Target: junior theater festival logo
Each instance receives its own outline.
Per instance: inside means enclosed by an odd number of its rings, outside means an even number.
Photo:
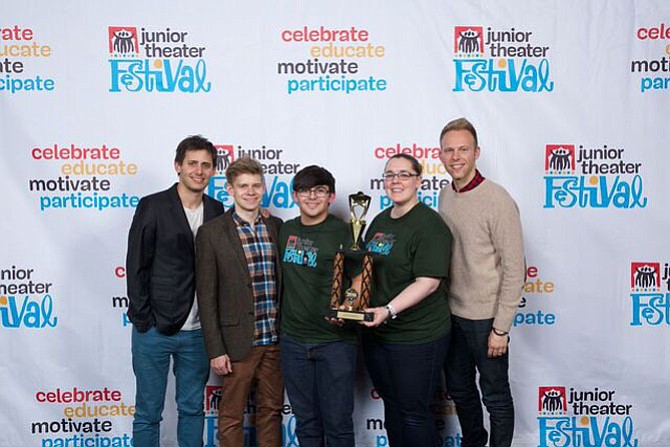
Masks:
[[[211,83],[207,78],[207,64],[205,58],[206,46],[193,42],[189,31],[169,27],[157,30],[134,26],[109,26],[107,32],[110,72],[111,77],[109,91],[115,93],[121,92],[196,93],[208,93],[211,89]]]
[[[221,385],[206,385],[204,393],[205,418],[204,437],[204,447],[215,447],[219,446],[218,439],[218,412],[221,407],[223,399]],[[253,389],[251,394],[247,399],[244,406],[244,419],[243,426],[244,446],[253,446],[257,445],[257,435],[255,423],[257,410],[255,391]],[[282,446],[287,447],[298,447],[297,436],[295,432],[295,418],[290,404],[284,404],[281,411],[283,420],[281,429],[282,433]]]
[[[13,265],[0,268],[0,327],[7,329],[47,330],[56,327],[58,323],[57,300],[54,294],[54,283],[45,280],[34,268]]]
[[[646,208],[648,200],[644,193],[644,179],[642,173],[643,162],[629,161],[624,148],[605,145],[592,148],[584,145],[566,144],[546,144],[544,151],[544,185],[545,191],[544,208],[590,208],[597,209],[614,208],[625,209]]]
[[[284,149],[274,148],[263,145],[259,148],[252,148],[239,145],[235,146],[231,144],[215,144],[217,151],[216,174],[210,178],[207,194],[223,203],[226,208],[233,206],[233,201],[226,189],[227,182],[225,172],[228,166],[237,158],[247,156],[259,161],[263,169],[266,189],[262,199],[261,206],[267,208],[271,206],[277,209],[289,209],[297,206],[292,197],[292,178],[300,168],[300,163],[291,162],[284,153]]]
[[[670,326],[670,264],[652,261],[630,263],[630,289],[631,315],[630,326],[636,327],[647,326],[666,327]]]
[[[538,447],[638,447],[638,440],[634,432],[634,422],[631,416],[633,405],[619,402],[615,390],[596,387],[584,390],[565,386],[542,386],[538,388],[537,416],[539,440]]]
[[[551,92],[554,88],[554,81],[550,79],[550,46],[536,42],[535,32],[513,28],[498,29],[474,24],[473,26],[455,26],[453,33],[453,48],[455,76],[454,92],[465,92],[496,91],[505,92]]]

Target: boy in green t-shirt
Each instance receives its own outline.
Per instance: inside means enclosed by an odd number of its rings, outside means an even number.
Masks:
[[[300,207],[300,216],[285,223],[280,231],[279,242],[283,279],[280,346],[281,366],[286,388],[297,422],[296,430],[301,447],[321,447],[325,439],[329,447],[355,447],[352,415],[354,407],[353,391],[357,350],[355,325],[336,325],[324,317],[329,309],[335,250],[352,245],[348,224],[329,213],[329,207],[335,198],[335,180],[330,172],[319,166],[307,166],[297,173],[293,181],[293,197]]]

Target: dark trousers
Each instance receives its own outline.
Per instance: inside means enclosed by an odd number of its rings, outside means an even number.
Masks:
[[[352,416],[354,409],[354,391],[357,348],[356,344],[342,341],[312,344],[302,343],[283,333],[280,341],[281,351],[281,366],[287,393],[297,421],[297,435],[301,447],[321,447],[325,444],[329,447],[355,447],[354,428]]]
[[[430,409],[441,374],[449,342],[448,333],[437,340],[419,344],[394,344],[382,343],[371,336],[364,337],[365,360],[368,372],[377,391],[384,403],[385,423],[390,447],[430,447],[438,445],[439,437],[434,419]]]
[[[512,443],[514,427],[514,407],[509,383],[508,368],[508,353],[500,357],[492,358],[487,357],[489,335],[492,328],[493,319],[473,320],[452,316],[452,336],[445,368],[445,374],[448,391],[455,403],[463,436],[462,447],[483,447],[487,445],[488,435],[483,423],[482,400],[490,416],[490,447],[509,447]],[[480,374],[479,383],[481,398],[476,382],[476,371]]]

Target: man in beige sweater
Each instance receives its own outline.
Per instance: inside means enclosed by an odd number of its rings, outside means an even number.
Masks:
[[[448,123],[440,133],[441,160],[452,178],[452,183],[440,191],[439,211],[453,234],[450,275],[449,301],[452,314],[452,336],[445,368],[448,391],[455,402],[463,437],[462,447],[485,447],[507,447],[511,446],[514,428],[514,409],[508,374],[508,352],[509,334],[516,309],[520,301],[524,277],[524,249],[519,212],[515,202],[503,187],[483,177],[475,165],[480,153],[475,127],[463,117]],[[490,440],[483,423],[482,400],[490,416]],[[480,375],[481,398],[475,379],[477,370]]]

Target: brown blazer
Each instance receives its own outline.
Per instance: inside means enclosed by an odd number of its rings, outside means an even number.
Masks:
[[[232,208],[224,214],[204,224],[199,228],[196,239],[196,285],[200,319],[207,349],[210,358],[228,355],[232,361],[241,360],[250,352],[254,338],[255,318],[253,291],[247,262],[232,214]],[[282,221],[278,218],[272,216],[263,219],[273,243],[277,244],[279,231]],[[278,298],[281,290],[281,271],[279,261],[276,267]]]

